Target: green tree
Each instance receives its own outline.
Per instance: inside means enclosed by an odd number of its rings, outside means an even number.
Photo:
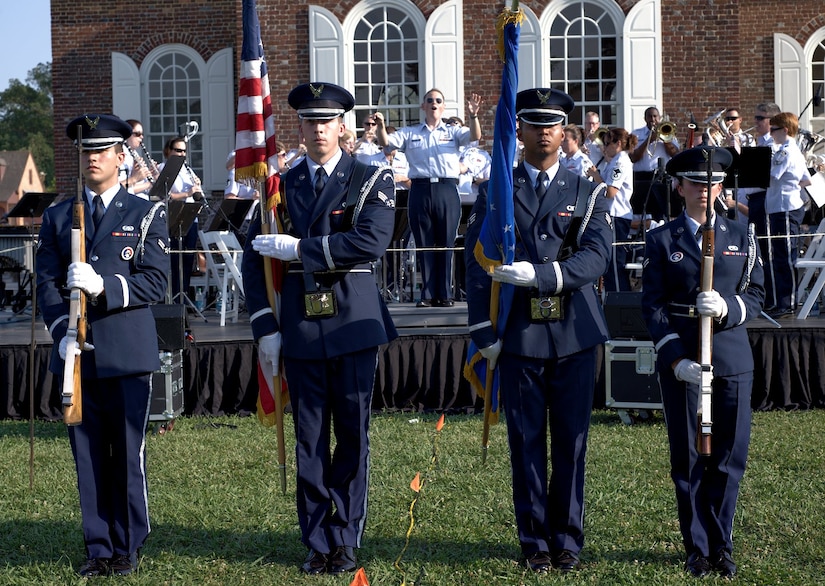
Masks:
[[[0,150],[30,150],[39,171],[45,174],[45,189],[55,190],[54,159],[54,140],[51,63],[41,63],[29,71],[25,84],[16,79],[11,79],[8,88],[0,93]]]

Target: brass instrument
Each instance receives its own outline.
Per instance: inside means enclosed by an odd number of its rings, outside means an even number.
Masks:
[[[656,132],[660,140],[665,143],[672,143],[676,136],[676,124],[667,120],[666,120],[659,123],[656,128]]]
[[[609,127],[599,127],[593,134],[593,138],[592,142],[600,147],[603,147],[603,138],[609,131]]]

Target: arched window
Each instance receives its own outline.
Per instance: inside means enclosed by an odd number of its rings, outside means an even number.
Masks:
[[[554,18],[550,28],[548,53],[550,64],[551,86],[566,92],[575,100],[576,107],[569,117],[570,123],[583,124],[586,111],[596,111],[600,116],[602,125],[616,125],[620,97],[617,92],[620,42],[616,24],[610,14],[600,5],[590,2],[577,2],[564,7]]]
[[[356,124],[360,127],[365,115],[380,109],[384,114],[388,125],[400,127],[419,122],[420,106],[419,44],[417,28],[411,16],[398,7],[388,3],[384,3],[363,14],[355,26],[353,38],[353,56],[355,109]]]
[[[821,100],[818,106],[812,102],[810,106],[810,111],[811,131],[821,136],[825,136],[825,31],[819,31],[822,36],[813,50],[810,64],[811,78],[811,96],[819,95]],[[825,150],[821,145],[816,151],[820,154]]]
[[[148,119],[142,121],[149,130],[148,134],[150,142],[147,146],[151,152],[161,153],[166,140],[176,135],[184,135],[188,130],[183,126],[191,120],[202,126],[202,89],[201,74],[198,65],[187,52],[176,49],[177,45],[166,45],[145,68],[148,106]],[[196,134],[190,141],[187,154],[193,169],[199,176],[203,178],[203,143],[201,134]]]

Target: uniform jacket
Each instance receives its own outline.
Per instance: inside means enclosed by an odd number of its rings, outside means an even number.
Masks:
[[[695,304],[700,282],[701,254],[693,232],[688,226],[687,217],[683,214],[671,222],[647,233],[643,278],[642,312],[658,354],[660,368],[670,368],[678,358],[698,359],[698,318],[673,315],[689,312],[690,306]],[[755,240],[749,236],[747,227],[717,214],[715,222],[715,243],[713,288],[723,297],[728,307],[728,315],[714,326],[712,361],[715,375],[724,376],[738,374],[753,370],[753,359],[744,323],[760,314],[764,300],[763,271]],[[749,257],[753,265],[748,278]]]
[[[530,297],[536,297],[536,289],[515,286],[515,294],[503,338],[503,351],[527,357],[546,358],[564,357],[602,343],[607,339],[607,329],[602,308],[595,289],[595,283],[608,267],[612,240],[610,201],[600,194],[596,196],[595,204],[575,253],[565,260],[557,262],[558,253],[573,216],[580,184],[586,184],[586,194],[591,192],[597,187],[561,166],[540,206],[531,179],[521,163],[514,171],[514,216],[516,227],[515,261],[530,261],[536,268],[539,294],[551,296],[560,294],[565,318],[556,321],[530,322]],[[473,252],[486,211],[488,182],[480,186],[479,195],[472,212],[465,237],[465,260],[467,264],[467,296],[471,337],[480,348],[495,343],[496,336],[491,327],[474,327],[489,320],[491,279],[476,262]]]
[[[245,295],[255,339],[277,331],[282,332],[282,353],[289,358],[324,359],[383,344],[396,336],[394,325],[380,296],[370,263],[384,254],[391,240],[395,219],[394,180],[390,167],[370,167],[364,176],[364,186],[352,226],[344,226],[344,209],[356,159],[344,155],[330,176],[320,196],[316,197],[307,164],[304,160],[283,176],[286,211],[291,225],[287,231],[300,239],[301,261],[290,262],[284,279],[279,320],[269,311],[263,268],[263,258],[251,247],[252,239],[261,232],[259,213],[251,225],[242,262]],[[305,273],[313,274],[315,282],[324,288],[332,288],[337,299],[338,315],[329,317],[307,319],[304,315]]]
[[[87,297],[88,341],[96,347],[93,352],[83,352],[83,377],[101,378],[152,372],[160,367],[155,323],[150,304],[161,302],[165,299],[169,267],[168,234],[165,209],[133,195],[121,188],[109,206],[98,228],[94,229],[91,212],[86,205],[86,260],[104,280],[104,293],[94,302]],[[63,362],[58,353],[59,342],[65,335],[68,326],[69,292],[65,287],[68,267],[71,262],[71,231],[74,200],[68,200],[51,207],[44,213],[37,250],[37,282],[38,302],[46,324],[54,341],[50,366],[51,372],[60,373],[63,369]]]

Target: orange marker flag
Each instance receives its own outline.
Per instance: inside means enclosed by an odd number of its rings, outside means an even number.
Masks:
[[[413,479],[410,484],[410,487],[414,492],[419,493],[421,488],[420,477],[420,473],[416,473],[415,477]]]
[[[360,567],[357,571],[352,582],[351,582],[350,586],[369,586],[369,584],[364,568]]]
[[[436,425],[436,431],[439,432],[441,431],[444,425],[445,421],[445,415],[442,413]]]

